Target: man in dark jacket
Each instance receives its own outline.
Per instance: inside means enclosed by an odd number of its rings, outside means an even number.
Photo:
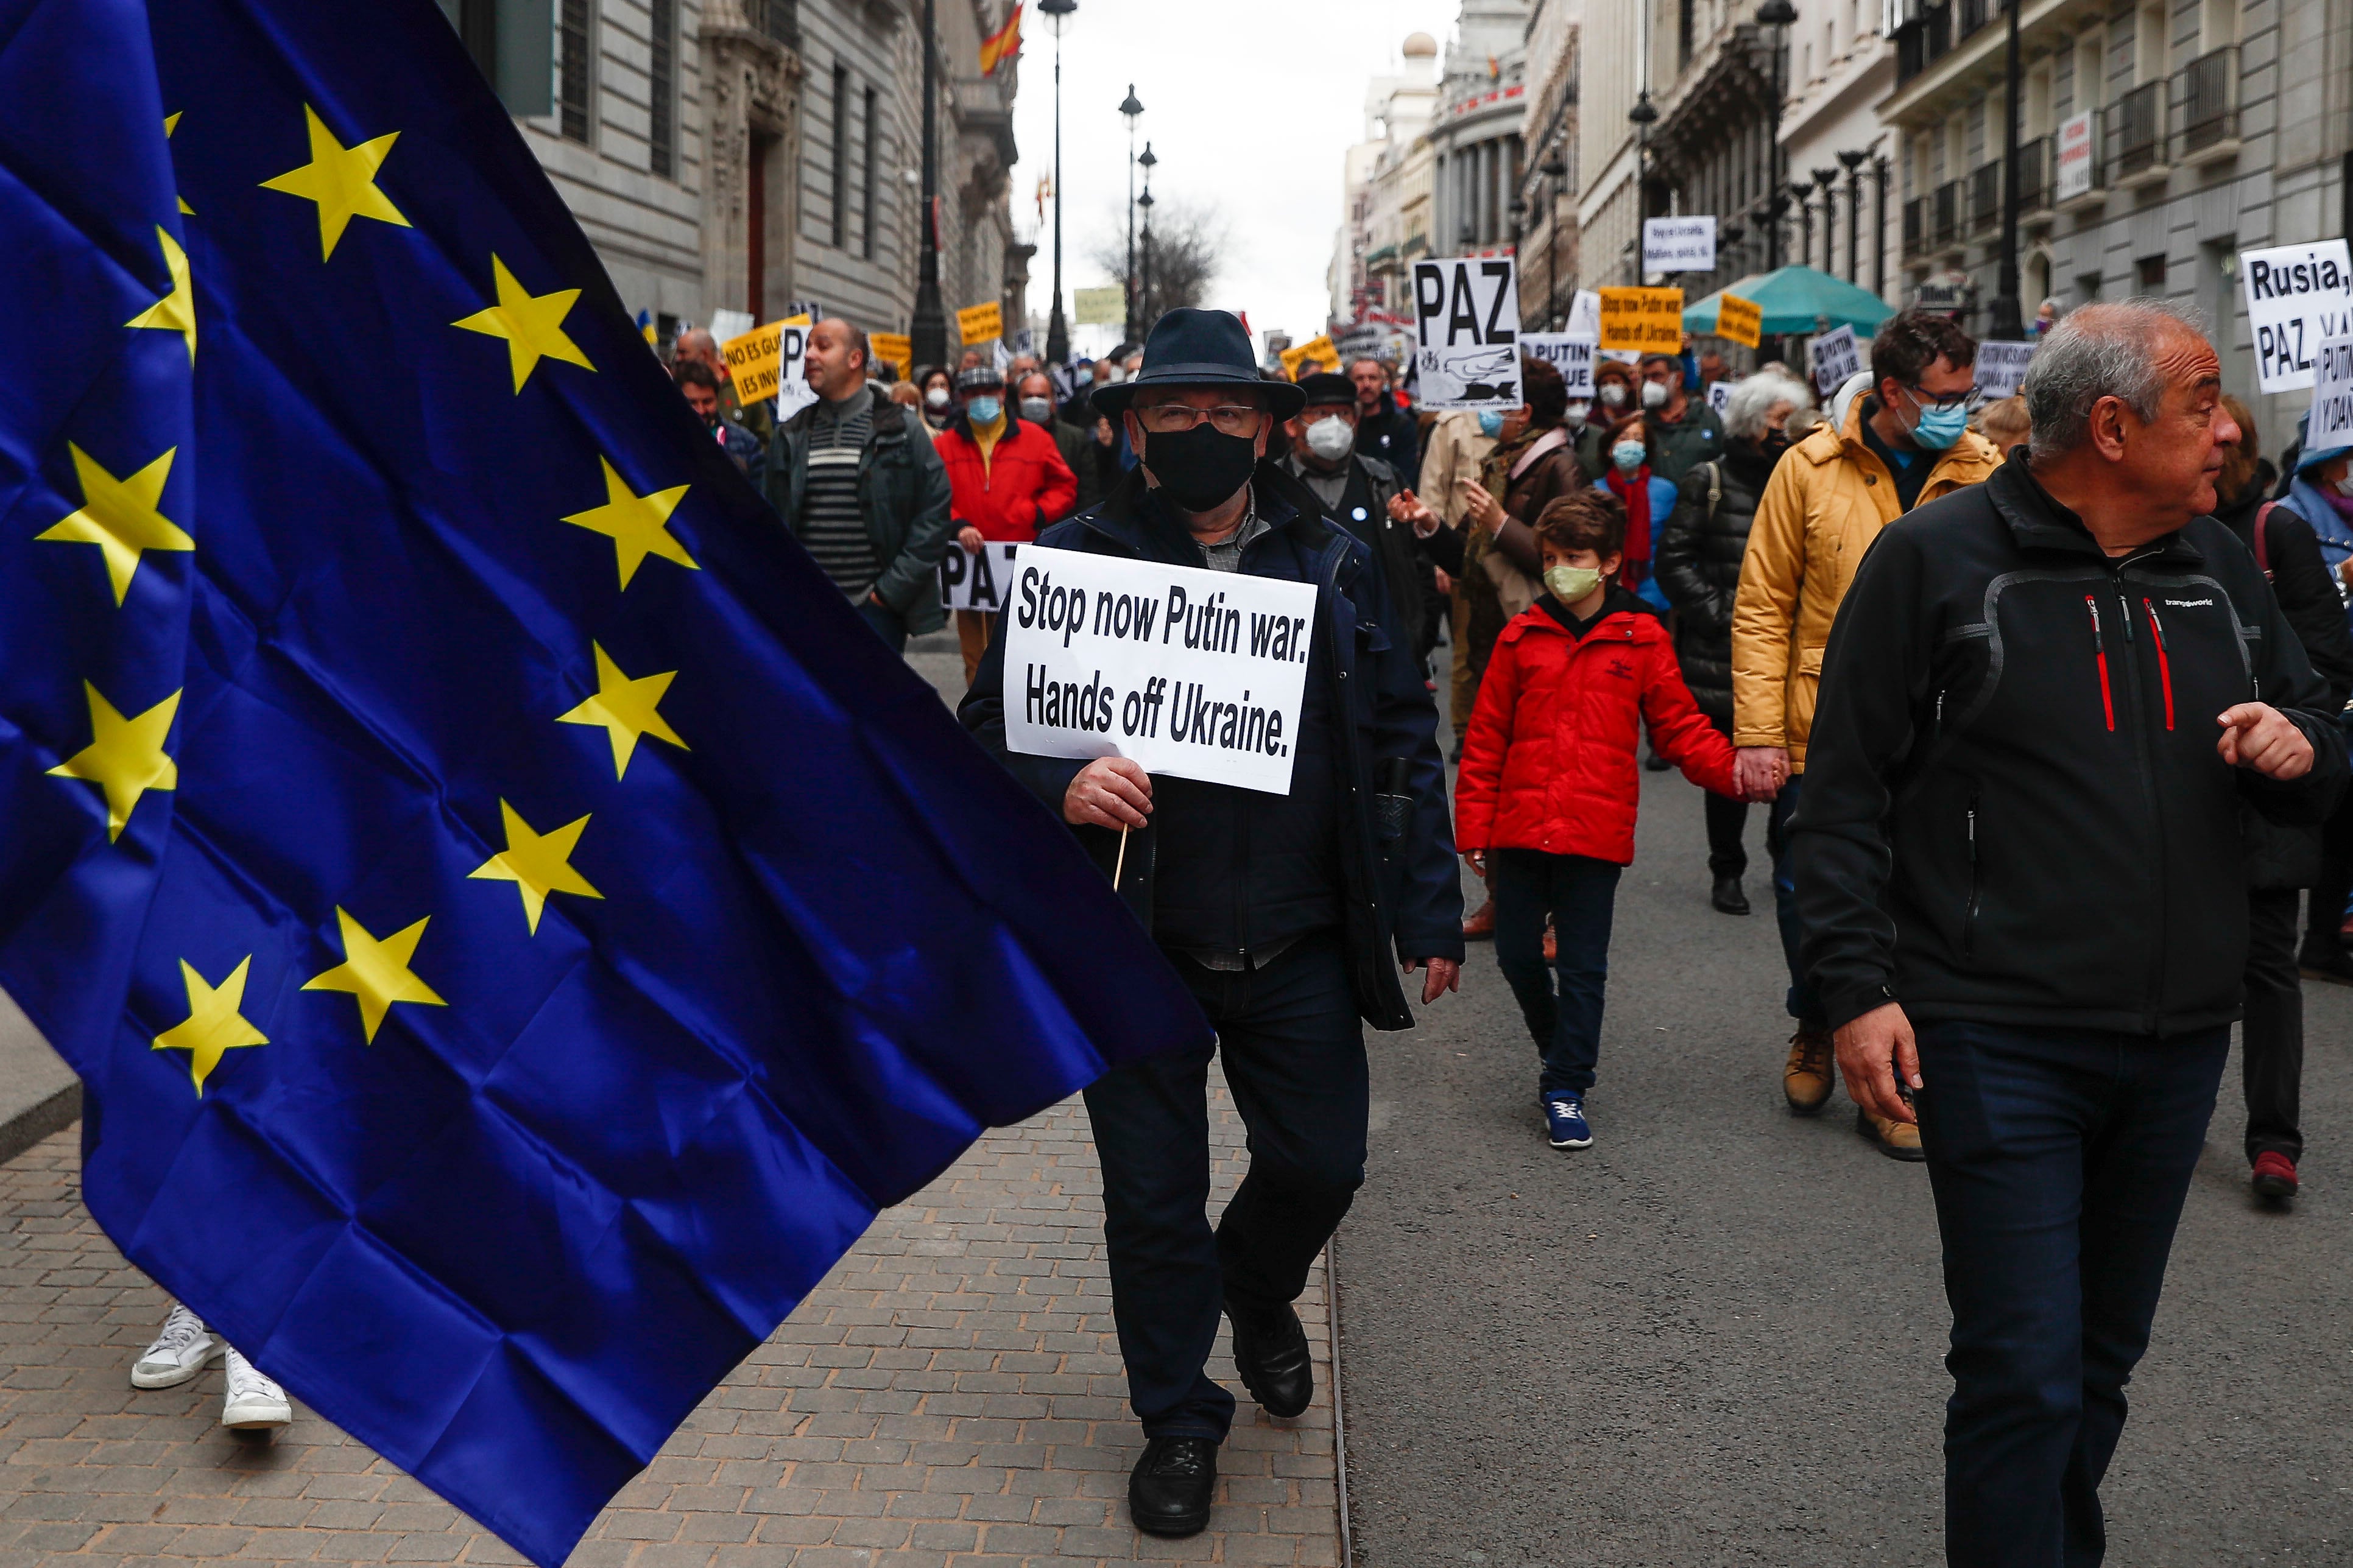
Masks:
[[[1789,443],[1786,428],[1789,416],[1808,401],[1805,387],[1772,367],[1737,384],[1723,415],[1726,434],[1723,458],[1696,466],[1682,481],[1679,502],[1662,532],[1655,552],[1655,578],[1677,614],[1673,638],[1682,673],[1702,711],[1728,739],[1733,726],[1731,621],[1750,531],[1763,489]],[[1704,797],[1713,908],[1728,915],[1750,913],[1742,881],[1748,862],[1743,840],[1748,806],[1745,801],[1710,793]]]
[[[816,561],[893,650],[903,648],[907,637],[936,630],[945,623],[935,572],[954,533],[949,478],[920,414],[894,403],[866,377],[870,352],[866,334],[840,319],[827,319],[812,328],[805,352],[807,381],[818,398],[778,428],[767,454],[766,492],[769,501]]]
[[[1303,410],[1285,425],[1289,449],[1279,465],[1315,496],[1326,518],[1371,548],[1385,575],[1395,630],[1405,645],[1421,655],[1426,628],[1422,587],[1430,570],[1420,558],[1413,524],[1391,518],[1389,503],[1402,489],[1395,469],[1381,458],[1366,456],[1360,437],[1360,406],[1349,378],[1321,372],[1303,378],[1298,384],[1306,400]]]
[[[1419,464],[1419,426],[1412,412],[1399,405],[1392,389],[1390,372],[1385,361],[1365,356],[1349,363],[1345,378],[1352,385],[1358,414],[1354,428],[1357,453],[1387,464],[1397,474],[1408,476],[1418,475]]]
[[[1298,410],[1298,389],[1258,380],[1247,331],[1228,312],[1179,308],[1155,325],[1139,377],[1098,390],[1097,405],[1123,423],[1143,462],[1100,507],[1042,532],[1035,546],[1315,584],[1316,627],[1287,795],[1148,774],[1124,757],[1080,762],[1009,753],[1005,738],[1005,640],[993,643],[961,708],[963,722],[1087,843],[1202,1004],[1250,1139],[1251,1166],[1214,1234],[1205,1217],[1210,1172],[1206,1100],[1210,1047],[1114,1068],[1085,1094],[1103,1171],[1114,1317],[1146,1447],[1130,1479],[1129,1506],[1136,1526],[1155,1535],[1191,1536],[1206,1526],[1234,1400],[1205,1370],[1224,1308],[1241,1382],[1271,1415],[1297,1415],[1313,1396],[1310,1351],[1292,1303],[1364,1177],[1369,1082],[1361,1025],[1404,1029],[1413,1022],[1398,971],[1426,970],[1425,1004],[1455,986],[1463,948],[1433,703],[1412,652],[1391,637],[1384,577],[1366,545],[1325,521],[1313,496],[1262,456],[1275,419]]]
[[[1820,988],[1851,1092],[1891,1120],[1917,1121],[1936,1200],[1953,1323],[1946,1446],[1947,1557],[1955,1567],[2099,1563],[2105,1536],[2097,1489],[2122,1430],[2126,1379],[2146,1347],[2173,1233],[2211,1115],[2239,1002],[2249,928],[2241,803],[2278,819],[2319,820],[2348,773],[2327,697],[2251,557],[2211,515],[2224,447],[2235,440],[2212,348],[2185,320],[2153,301],[2083,307],[2042,342],[2022,388],[2032,420],[2031,456],[1888,526],[1860,566],[1829,640],[1791,848],[1809,970]]]
[[[1645,357],[1640,367],[1639,397],[1650,439],[1650,463],[1656,476],[1676,484],[1696,465],[1720,458],[1724,444],[1724,428],[1718,415],[1704,400],[1692,396],[1686,389],[1683,360],[1675,355],[1653,354]]]
[[[1089,431],[1057,417],[1052,383],[1043,371],[1033,371],[1018,378],[1015,385],[1016,410],[1021,419],[1042,426],[1052,436],[1066,466],[1071,470],[1076,486],[1075,498],[1064,516],[1096,506],[1106,491],[1104,468],[1110,467],[1108,448],[1095,441]],[[1060,521],[1059,516],[1040,519],[1041,525]]]

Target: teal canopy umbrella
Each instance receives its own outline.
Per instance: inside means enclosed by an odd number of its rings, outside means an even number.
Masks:
[[[1685,331],[1706,336],[1716,332],[1719,303],[1726,291],[1758,305],[1762,314],[1761,331],[1767,334],[1809,334],[1850,324],[1860,334],[1868,334],[1895,312],[1875,294],[1809,266],[1791,265],[1767,274],[1748,276],[1684,309],[1683,321]]]

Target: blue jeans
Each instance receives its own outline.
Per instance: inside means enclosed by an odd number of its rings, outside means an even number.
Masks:
[[[1504,847],[1490,855],[1489,885],[1495,905],[1494,949],[1498,963],[1522,1010],[1541,1060],[1539,1098],[1564,1092],[1582,1097],[1595,1082],[1616,890],[1622,867],[1588,858]],[[1557,956],[1548,974],[1541,950],[1548,914],[1556,930]]]
[[[1788,855],[1788,823],[1798,805],[1803,776],[1793,773],[1783,785],[1769,810],[1767,838],[1771,861],[1778,927],[1791,983],[1786,997],[1787,1011],[1802,1030],[1828,1031],[1827,1014],[1817,989],[1803,967],[1801,942],[1802,933]]]
[[[1917,1029],[1924,1089],[1915,1093],[1940,1230],[1947,1295],[1953,1313],[1945,1449],[1947,1562],[1955,1568],[2092,1568],[2103,1560],[2105,1532],[2097,1491],[2126,1419],[2125,1384],[2147,1346],[2178,1219],[2212,1110],[2230,1039],[2227,1026],[2167,1039],[2096,1031],[1942,1022]]]
[[[1113,1310],[1134,1407],[1147,1436],[1226,1437],[1235,1408],[1234,1396],[1206,1373],[1226,1296],[1261,1310],[1293,1301],[1363,1182],[1367,1140],[1368,1067],[1342,935],[1332,931],[1305,936],[1259,970],[1216,972],[1180,953],[1170,958],[1214,1026],[1228,1085],[1248,1133],[1250,1167],[1213,1232],[1205,1215],[1211,1183],[1206,1081],[1212,1047],[1149,1058],[1112,1069],[1084,1092],[1103,1175]]]
[[[861,619],[880,636],[894,653],[903,653],[909,634],[904,618],[896,611],[874,602],[871,596],[858,600],[855,607]]]

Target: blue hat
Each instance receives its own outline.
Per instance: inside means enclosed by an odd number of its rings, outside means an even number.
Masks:
[[[1305,404],[1305,392],[1291,383],[1261,380],[1248,332],[1237,316],[1222,310],[1182,307],[1165,313],[1150,331],[1140,371],[1134,378],[1095,389],[1092,401],[1097,411],[1114,419],[1123,415],[1136,392],[1150,387],[1249,387],[1268,395],[1276,420],[1289,419]]]

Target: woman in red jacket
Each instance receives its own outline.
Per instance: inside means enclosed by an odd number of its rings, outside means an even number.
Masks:
[[[978,552],[986,542],[1029,542],[1041,527],[1061,520],[1072,509],[1077,483],[1050,429],[1024,421],[1006,406],[1004,376],[992,367],[977,366],[962,372],[955,380],[959,408],[934,440],[951,482],[953,516],[959,526],[957,542],[967,552]],[[959,609],[955,614],[968,685],[987,645],[991,616],[987,612]]]
[[[1683,680],[1666,628],[1618,579],[1623,562],[1626,512],[1614,494],[1580,490],[1550,502],[1537,521],[1546,593],[1503,629],[1489,660],[1465,739],[1457,784],[1457,847],[1486,876],[1495,903],[1495,955],[1534,1037],[1542,1063],[1539,1095],[1554,1148],[1586,1148],[1592,1139],[1582,1101],[1595,1080],[1616,883],[1632,857],[1641,785],[1636,744],[1647,722],[1654,749],[1704,789],[1734,795],[1734,750],[1701,712]],[[1557,994],[1542,950],[1547,916],[1556,927]]]

